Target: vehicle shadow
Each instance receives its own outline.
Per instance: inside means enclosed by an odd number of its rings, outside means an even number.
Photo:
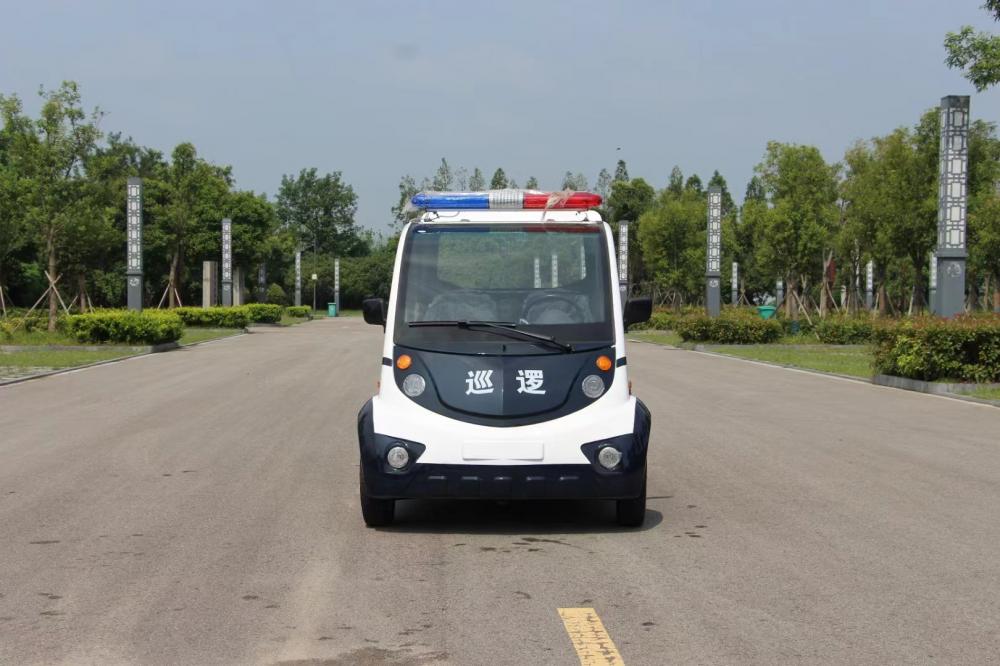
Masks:
[[[663,513],[647,507],[644,524],[638,528],[626,528],[615,524],[615,502],[604,500],[521,500],[506,502],[482,500],[397,500],[395,518],[391,526],[382,529],[389,532],[455,534],[497,534],[508,535],[562,533],[606,533],[647,531],[655,528],[663,522]]]

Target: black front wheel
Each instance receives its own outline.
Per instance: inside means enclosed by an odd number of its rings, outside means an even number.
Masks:
[[[620,526],[627,527],[640,527],[644,522],[646,510],[646,489],[645,470],[641,494],[635,498],[616,500],[616,510],[617,522]]]
[[[393,521],[394,515],[395,500],[370,497],[367,493],[362,472],[359,486],[361,507],[364,523],[369,527],[378,527],[390,525]]]

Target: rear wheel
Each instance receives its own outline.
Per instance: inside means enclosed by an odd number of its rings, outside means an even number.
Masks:
[[[366,489],[362,472],[359,485],[361,507],[364,523],[369,527],[374,527],[387,526],[393,522],[395,501],[394,499],[388,499],[374,498],[369,496]]]
[[[616,500],[616,509],[617,523],[622,526],[627,527],[638,527],[642,525],[645,519],[646,507],[646,489],[645,470],[644,477],[640,495],[635,498]]]

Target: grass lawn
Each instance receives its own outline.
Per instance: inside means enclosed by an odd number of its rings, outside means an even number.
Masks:
[[[73,367],[91,363],[134,355],[128,352],[118,351],[92,351],[60,350],[58,351],[35,351],[0,353],[0,374],[6,368],[23,368],[34,367],[55,369]]]
[[[10,336],[0,335],[0,345],[80,345],[81,343],[75,339],[61,332],[35,331],[28,332],[23,329],[19,329]]]
[[[242,329],[186,327],[184,333],[179,341],[180,345],[189,344],[227,337],[243,333]]]
[[[763,345],[720,345],[706,346],[706,350],[742,358],[786,365],[807,369],[865,378],[873,377],[870,352],[864,347],[810,344],[794,348]]]
[[[982,388],[969,393],[974,397],[992,400],[1000,400],[1000,388]]]

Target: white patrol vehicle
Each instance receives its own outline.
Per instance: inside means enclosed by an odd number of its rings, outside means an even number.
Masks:
[[[647,450],[651,413],[631,392],[625,353],[625,331],[630,324],[649,320],[652,302],[647,297],[621,302],[611,229],[592,208],[601,204],[601,196],[579,192],[546,193],[503,189],[489,192],[425,193],[414,196],[411,205],[424,211],[420,218],[406,225],[400,236],[389,301],[369,299],[364,302],[364,321],[385,327],[379,392],[359,411],[360,489],[363,518],[370,527],[391,523],[396,499],[408,498],[556,499],[603,498],[616,500],[619,524],[640,526],[645,515]]]

